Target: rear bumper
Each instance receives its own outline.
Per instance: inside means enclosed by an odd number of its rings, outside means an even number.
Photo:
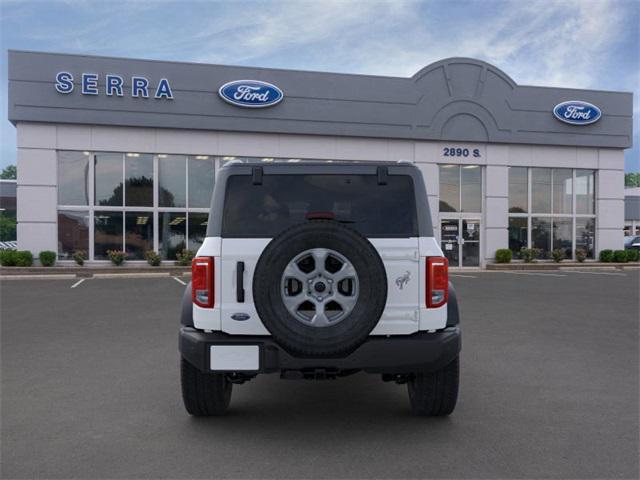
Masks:
[[[432,333],[420,332],[411,335],[393,336],[372,336],[353,352],[347,356],[339,358],[300,358],[293,356],[284,350],[269,336],[246,336],[230,335],[220,332],[205,333],[192,327],[182,326],[180,332],[180,352],[187,361],[203,372],[210,372],[210,347],[217,345],[259,345],[259,369],[249,373],[269,373],[285,371],[311,371],[316,370],[335,371],[362,370],[371,373],[401,374],[422,371],[435,371],[450,363],[459,353],[461,346],[461,332],[459,327],[448,327],[441,331]]]

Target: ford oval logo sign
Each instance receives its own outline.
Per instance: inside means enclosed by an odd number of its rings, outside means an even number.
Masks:
[[[272,84],[265,82],[254,80],[237,80],[225,84],[220,87],[219,92],[220,97],[227,102],[240,107],[257,108],[262,108],[272,106],[282,101],[284,94],[279,88]]]
[[[567,101],[559,104],[554,107],[553,112],[556,118],[563,122],[574,125],[584,125],[591,124],[599,120],[601,116],[601,110],[596,106],[590,103],[582,101]]]

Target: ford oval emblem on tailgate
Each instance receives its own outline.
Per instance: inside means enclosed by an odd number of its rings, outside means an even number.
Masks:
[[[281,89],[274,85],[269,83],[256,80],[237,80],[222,85],[219,89],[219,94],[221,98],[227,102],[240,107],[256,108],[260,108],[272,106],[278,103],[283,99],[284,95]]]
[[[232,315],[231,314],[231,318],[234,320],[239,321],[245,321],[249,319],[250,317],[250,315],[245,313],[236,313]]]

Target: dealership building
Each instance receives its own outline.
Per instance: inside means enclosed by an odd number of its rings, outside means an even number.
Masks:
[[[482,267],[493,260],[497,249],[512,248],[516,259],[522,247],[540,248],[546,258],[553,249],[563,249],[569,259],[581,248],[593,259],[601,249],[622,249],[625,220],[624,189],[624,152],[632,143],[632,93],[518,85],[509,75],[491,64],[468,58],[449,58],[426,66],[408,78],[185,63],[19,51],[9,51],[9,120],[17,127],[17,240],[19,249],[57,251],[61,260],[69,259],[75,250],[85,250],[90,261],[106,261],[108,249],[126,250],[130,260],[143,260],[145,250],[156,250],[169,261],[184,247],[195,251],[203,240],[213,186],[219,169],[231,160],[298,163],[309,160],[338,161],[406,161],[415,163],[425,176],[434,231],[452,266]]]

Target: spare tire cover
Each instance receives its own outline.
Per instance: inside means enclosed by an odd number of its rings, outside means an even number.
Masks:
[[[278,344],[291,354],[301,357],[334,357],[346,355],[362,344],[378,322],[386,304],[387,284],[385,268],[374,246],[358,232],[336,221],[313,220],[286,230],[273,239],[264,250],[256,266],[253,279],[253,300],[261,320]]]

